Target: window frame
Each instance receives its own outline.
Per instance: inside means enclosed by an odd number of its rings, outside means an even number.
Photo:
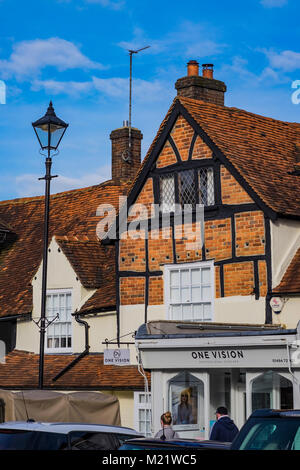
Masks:
[[[218,199],[219,201],[219,193],[217,190],[217,170],[215,164],[211,162],[204,165],[194,166],[191,167],[189,166],[171,169],[168,171],[158,172],[158,201],[160,208],[160,212],[165,213],[171,213],[174,211],[163,211],[163,206],[164,206],[162,193],[161,178],[165,177],[172,177],[174,182],[174,207],[178,204],[183,208],[181,203],[180,186],[180,173],[188,171],[193,171],[193,180],[195,188],[195,205],[191,207],[194,211],[196,205],[201,203],[199,198],[200,192],[200,171],[205,170],[212,169],[213,195],[213,204],[204,205],[205,209],[214,208],[217,204]]]
[[[150,437],[152,436],[152,400],[151,392],[139,391],[135,391],[134,394],[134,429],[139,432],[143,433],[143,431],[140,431],[140,425],[139,427],[140,422],[139,417],[139,410],[146,410],[144,411],[150,410],[150,429],[149,436],[148,436],[146,432],[144,433],[145,437]],[[148,399],[148,403],[140,403],[139,398],[142,394],[143,395],[150,397]]]
[[[45,349],[45,353],[69,353],[73,352],[73,328],[72,313],[74,309],[73,308],[73,289],[71,288],[66,288],[62,289],[47,289],[46,296],[52,295],[67,294],[71,294],[71,311],[70,324],[71,334],[70,332],[71,338],[71,347],[62,347],[56,348],[52,347],[48,347],[48,327],[46,328]],[[46,318],[48,318],[47,315],[47,308],[46,311]],[[55,324],[56,320],[52,323]],[[60,323],[58,318],[58,323]],[[48,319],[51,321],[51,318]],[[47,307],[47,302],[46,305]]]
[[[170,283],[170,275],[171,271],[188,269],[189,270],[197,268],[210,268],[210,274],[211,296],[210,304],[211,306],[211,316],[210,320],[193,320],[192,318],[185,321],[207,321],[212,322],[214,318],[215,292],[215,269],[214,260],[208,260],[206,261],[202,261],[189,263],[167,264],[164,265],[164,300],[166,308],[166,318],[169,320],[174,320],[171,315],[170,306],[172,305],[170,291],[171,286]],[[183,302],[177,303],[180,305],[191,305],[195,304],[199,302]],[[178,321],[184,321],[182,318]],[[203,304],[204,302],[199,303]],[[189,287],[191,288],[191,284]]]

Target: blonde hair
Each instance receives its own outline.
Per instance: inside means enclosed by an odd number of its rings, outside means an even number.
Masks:
[[[170,411],[168,411],[164,413],[161,416],[161,421],[162,421],[164,425],[171,425],[172,421],[172,415]]]

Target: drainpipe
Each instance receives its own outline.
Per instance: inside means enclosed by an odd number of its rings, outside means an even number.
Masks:
[[[69,370],[73,367],[84,357],[89,354],[89,350],[90,348],[89,343],[89,339],[88,330],[90,327],[87,322],[80,319],[80,314],[76,313],[78,314],[74,314],[75,318],[76,321],[80,324],[84,325],[85,329],[85,348],[83,352],[78,356],[60,372],[52,379],[52,381],[56,381],[57,380]]]

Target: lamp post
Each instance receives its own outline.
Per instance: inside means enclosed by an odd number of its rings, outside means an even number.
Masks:
[[[56,151],[69,124],[67,124],[56,116],[53,106],[51,100],[46,113],[42,118],[32,123],[33,128],[37,137],[41,149],[47,151],[47,154],[45,162],[46,169],[46,173],[44,177],[39,179],[45,179],[45,197],[44,220],[43,256],[42,276],[41,316],[39,321],[40,333],[40,344],[39,367],[39,389],[43,389],[44,355],[44,350],[46,326],[46,300],[47,278],[48,244],[49,217],[50,197],[50,185],[51,179],[55,177],[51,173],[52,160],[51,151]]]

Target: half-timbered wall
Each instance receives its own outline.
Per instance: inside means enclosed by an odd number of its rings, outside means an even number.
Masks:
[[[147,322],[149,309],[153,306],[164,305],[164,269],[165,265],[210,261],[214,262],[214,287],[215,299],[225,299],[231,297],[251,296],[252,301],[260,301],[260,322],[268,321],[264,300],[268,290],[270,257],[269,252],[269,221],[241,185],[201,138],[183,116],[179,116],[160,151],[156,161],[137,197],[135,202],[142,204],[147,208],[150,228],[151,204],[160,204],[160,176],[188,169],[192,169],[196,175],[201,168],[212,167],[214,180],[214,203],[204,208],[204,243],[202,247],[193,248],[185,236],[178,238],[176,233],[182,229],[171,215],[170,238],[165,237],[166,230],[161,226],[150,232],[147,239],[132,239],[129,232],[121,237],[119,244],[119,284],[120,306],[131,306],[132,313],[140,304],[143,317],[138,319]],[[258,319],[257,315],[250,319],[245,312],[241,311],[235,318],[247,323]],[[220,313],[218,321],[227,321],[225,313],[224,319]],[[190,230],[196,230],[194,220]],[[161,317],[163,308],[157,313]],[[175,192],[179,190],[175,183]],[[127,220],[132,221],[134,216]]]

